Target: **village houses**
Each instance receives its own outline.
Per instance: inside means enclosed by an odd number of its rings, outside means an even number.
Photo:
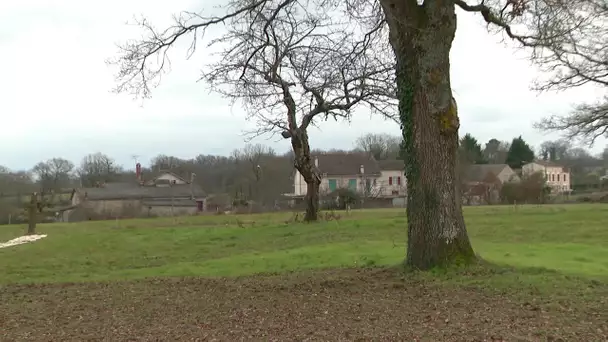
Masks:
[[[565,193],[571,191],[571,177],[568,168],[554,162],[546,161],[533,161],[522,166],[522,175],[527,176],[537,173],[541,173],[545,177],[546,183],[551,189],[552,193]]]
[[[383,199],[387,201],[392,201],[396,205],[402,205],[406,194],[406,185],[404,171],[404,162],[400,160],[392,160],[378,161],[368,154],[361,152],[351,152],[347,153],[338,152],[334,153],[323,153],[313,155],[315,166],[321,175],[320,193],[325,196],[339,189],[348,189],[367,198]],[[301,198],[306,195],[307,187],[305,180],[299,172],[295,169],[294,182],[294,193],[287,195],[293,198]]]
[[[206,193],[194,181],[195,174],[191,174],[189,179],[168,171],[161,171],[148,175],[144,175],[139,162],[136,167],[136,173],[132,182],[116,182],[100,183],[93,187],[75,189],[71,198],[72,204],[77,208],[64,212],[64,221],[76,221],[105,218],[125,218],[129,217],[162,216],[193,214],[204,211]]]

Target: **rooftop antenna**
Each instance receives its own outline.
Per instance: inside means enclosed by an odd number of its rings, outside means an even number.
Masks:
[[[135,165],[136,177],[137,182],[141,185],[142,183],[143,178],[141,174],[141,166],[139,162],[138,163],[138,159],[140,156],[141,155],[133,154],[132,153],[131,157],[133,160]]]

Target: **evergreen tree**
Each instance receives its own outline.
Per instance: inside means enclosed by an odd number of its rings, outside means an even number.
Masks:
[[[530,146],[525,142],[521,136],[513,139],[507,157],[506,162],[511,168],[516,169],[521,169],[522,166],[527,163],[532,162],[535,158],[534,152]]]
[[[464,137],[460,139],[459,153],[461,154],[461,160],[465,161],[470,164],[487,164],[487,161],[484,157],[481,145],[470,133],[466,133]]]

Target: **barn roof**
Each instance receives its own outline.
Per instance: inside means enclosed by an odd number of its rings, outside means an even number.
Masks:
[[[495,176],[498,176],[505,168],[510,167],[506,164],[476,164],[470,165],[467,169],[466,176],[466,180],[470,182],[484,182],[488,174],[491,173]]]
[[[313,154],[313,158],[318,158],[318,167],[320,172],[335,176],[358,175],[362,164],[364,168],[364,174],[369,175],[380,174],[380,169],[377,161],[371,156],[365,153],[354,152],[350,153],[336,152],[334,153],[329,153]]]
[[[176,198],[193,197],[198,198],[207,196],[200,186],[196,184],[189,184],[166,186],[141,186],[137,183],[125,182],[123,183],[107,183],[100,187],[90,188],[84,188],[77,190],[80,194],[86,194],[87,199],[92,200],[146,199],[159,198]]]
[[[400,171],[405,169],[405,165],[403,160],[382,160],[378,161],[379,166],[382,171]]]

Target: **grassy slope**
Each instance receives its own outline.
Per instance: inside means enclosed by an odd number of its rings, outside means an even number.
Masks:
[[[154,276],[234,276],[265,272],[277,272],[315,268],[390,265],[398,264],[404,256],[405,218],[401,210],[365,210],[346,215],[340,220],[311,225],[283,223],[292,215],[287,213],[246,216],[218,216],[159,219],[39,225],[38,232],[50,236],[35,243],[0,249],[0,283],[29,282],[54,282],[127,279]],[[461,277],[456,281],[473,282],[493,282],[497,284],[539,282],[548,286],[571,275],[608,281],[608,207],[604,205],[568,205],[570,206],[488,207],[467,208],[465,212],[469,232],[476,251],[488,261],[519,267],[540,267],[559,271],[562,275],[528,270],[517,274]],[[19,236],[25,228],[21,226],[0,226],[0,242]],[[237,218],[243,222],[243,228],[236,224]]]

